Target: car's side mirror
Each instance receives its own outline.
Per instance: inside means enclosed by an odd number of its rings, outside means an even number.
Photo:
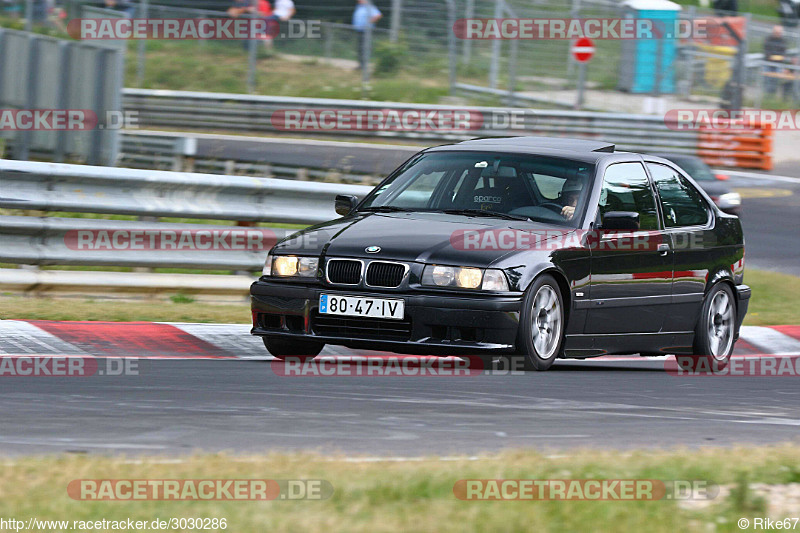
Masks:
[[[602,216],[601,230],[637,230],[640,228],[639,213],[631,211],[609,211]]]
[[[335,198],[335,209],[336,213],[342,216],[346,216],[354,210],[358,203],[358,197],[351,195],[337,195]]]

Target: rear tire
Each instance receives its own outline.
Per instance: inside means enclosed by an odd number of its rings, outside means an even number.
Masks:
[[[544,371],[549,369],[561,353],[565,326],[565,316],[563,300],[558,284],[552,276],[545,274],[536,279],[527,290],[523,301],[517,343],[518,357],[523,359],[523,369],[528,370]]]
[[[704,301],[696,329],[693,350],[694,355],[690,358],[676,358],[680,367],[684,370],[695,370],[699,368],[705,368],[715,372],[723,370],[727,367],[734,348],[734,341],[736,314],[734,295],[729,285],[725,283],[718,283],[712,287]],[[687,366],[695,365],[693,369]]]
[[[302,362],[313,359],[321,352],[325,345],[319,342],[271,337],[264,336],[263,339],[264,345],[271,354],[278,359],[284,360],[289,357],[299,358]]]

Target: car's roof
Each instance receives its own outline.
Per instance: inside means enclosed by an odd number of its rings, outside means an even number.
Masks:
[[[652,152],[654,153],[642,154],[645,155],[654,156],[669,160],[698,160],[702,161],[702,159],[697,156],[691,154],[673,153],[662,153]]]
[[[615,152],[615,145],[607,142],[581,139],[542,137],[529,136],[518,136],[514,137],[495,137],[474,139],[430,148],[425,152],[452,151],[494,151],[567,158],[593,163],[602,158]]]

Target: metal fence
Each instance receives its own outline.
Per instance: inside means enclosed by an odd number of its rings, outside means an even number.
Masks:
[[[687,26],[713,28],[711,38],[677,38],[669,44],[665,39],[654,39],[647,60],[639,63],[639,77],[644,80],[662,79],[662,84],[652,83],[651,90],[631,89],[629,81],[638,52],[632,40],[595,40],[595,57],[588,63],[585,81],[578,75],[579,69],[569,50],[572,41],[553,39],[531,40],[459,40],[457,91],[463,94],[491,96],[511,105],[532,104],[580,108],[579,96],[582,92],[651,94],[657,96],[672,95],[674,99],[689,102],[705,102],[715,106],[762,105],[763,85],[771,87],[770,70],[762,65],[764,44],[774,27],[786,22],[778,18],[735,13],[725,13],[689,6],[682,9],[678,18]],[[598,0],[572,0],[568,2],[553,0],[494,0],[488,1],[458,0],[457,18],[604,18],[637,16],[623,3]],[[785,25],[783,39],[788,51],[779,68],[782,80],[792,82],[797,78],[795,66],[800,65],[800,26]],[[771,91],[770,105],[780,107],[795,105],[800,101],[794,91],[779,92]],[[736,30],[742,29],[740,43],[723,27],[726,22]]]
[[[97,117],[97,126],[89,130],[17,129],[3,128],[0,134],[6,145],[5,156],[17,159],[28,159],[33,151],[47,151],[58,161],[71,160],[93,164],[111,164],[117,157],[117,133],[113,121],[118,120],[121,107],[120,99],[123,83],[124,56],[118,49],[102,44],[93,44],[64,40],[37,34],[0,28],[0,108],[11,110],[89,110]]]
[[[447,106],[347,100],[296,98],[173,91],[156,91],[140,89],[124,89],[124,104],[126,111],[136,111],[142,127],[155,128],[264,133],[281,132],[271,120],[274,112],[287,109],[348,109],[363,110],[378,109],[447,110],[452,108]],[[353,130],[309,131],[304,133],[321,133],[345,136],[363,136],[434,140],[461,140],[481,136],[519,134],[534,134],[605,139],[614,142],[623,150],[666,150],[693,153],[697,151],[698,133],[691,131],[678,131],[668,128],[663,119],[654,116],[588,112],[535,110],[526,113],[524,128],[517,130],[496,130],[485,127],[466,132],[398,131],[366,132]],[[514,108],[466,107],[462,109],[484,116],[514,113]]]

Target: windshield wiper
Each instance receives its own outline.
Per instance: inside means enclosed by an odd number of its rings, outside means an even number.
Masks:
[[[359,209],[359,211],[380,212],[405,212],[418,211],[415,209],[395,206],[387,205],[382,206],[370,206]]]
[[[475,209],[446,209],[439,211],[448,214],[457,214],[471,216],[484,217],[499,218],[508,220],[527,221],[531,221],[531,218],[523,215],[515,215],[496,211]]]

